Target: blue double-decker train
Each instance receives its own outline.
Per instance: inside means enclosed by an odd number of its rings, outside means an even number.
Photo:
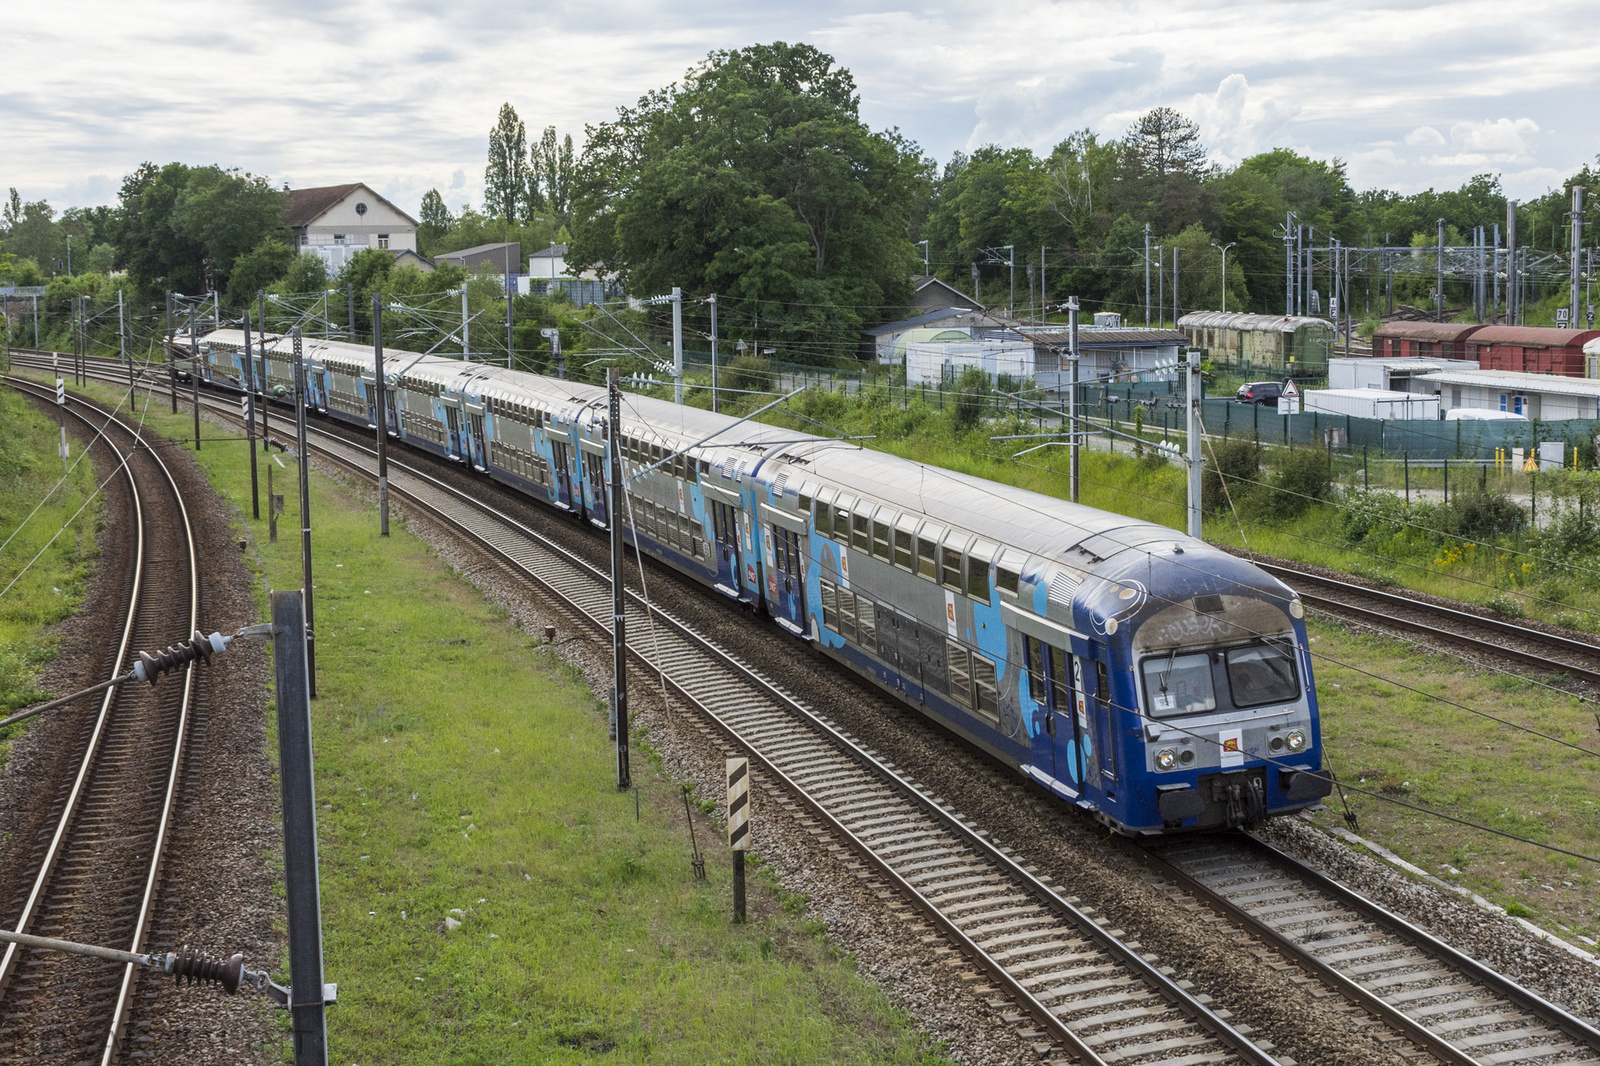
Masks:
[[[619,447],[626,476],[624,534],[639,550],[768,616],[782,628],[1018,770],[1024,777],[1126,834],[1253,825],[1316,802],[1331,791],[1322,763],[1317,704],[1300,600],[1291,590],[1253,565],[1172,529],[825,438],[636,395],[625,396],[622,425],[609,427],[603,388],[454,359],[392,350],[385,352],[386,404],[377,411],[373,350],[337,341],[305,340],[308,402],[327,416],[375,430],[381,415],[390,436],[455,462],[598,526],[609,527],[607,448]],[[218,386],[242,388],[244,334],[222,329],[201,339],[202,373]],[[289,341],[270,335],[258,341],[250,381],[267,393],[294,385]]]

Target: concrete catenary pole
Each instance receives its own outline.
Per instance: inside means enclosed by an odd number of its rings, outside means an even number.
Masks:
[[[381,295],[375,293],[373,297],[373,337],[375,392],[375,404],[378,462],[378,493],[381,536],[389,536],[389,513],[387,463],[387,391],[383,351],[382,318],[384,307]]]
[[[1202,386],[1199,349],[1189,348],[1185,354],[1186,403],[1187,407],[1187,533],[1198,540],[1202,534],[1202,518],[1201,501],[1202,489],[1201,416]]]
[[[191,304],[189,322],[192,399],[195,449],[198,453],[201,449],[201,440],[198,389],[200,377],[200,362],[198,350],[196,313],[198,308]]]
[[[464,361],[470,359],[469,328],[468,299],[468,285],[464,282],[460,290],[462,305],[461,315],[462,319],[462,357]]]
[[[1445,219],[1441,218],[1437,220],[1436,253],[1436,321],[1444,321],[1445,302],[1444,283],[1445,261]]]
[[[166,293],[166,343],[164,347],[169,373],[169,389],[171,412],[174,416],[177,412],[176,395],[176,367],[173,357],[172,350],[175,336],[174,332],[173,311],[173,294],[169,289]]]
[[[1509,324],[1515,324],[1517,320],[1519,295],[1517,281],[1517,246],[1516,213],[1519,201],[1507,200],[1506,242],[1506,317]]]
[[[307,378],[303,354],[301,333],[298,325],[292,330],[292,344],[294,363],[297,452],[299,459],[299,483],[303,585],[309,697],[313,699],[317,697],[315,659],[313,574],[309,496],[309,462],[306,423]]]
[[[608,459],[610,486],[608,505],[608,522],[610,529],[610,556],[612,583],[612,636],[614,679],[612,691],[612,706],[615,719],[616,765],[616,782],[618,790],[631,787],[626,679],[625,560],[623,533],[623,469],[621,459],[621,392],[618,368],[612,367],[607,369],[608,403]]]
[[[671,296],[673,329],[673,354],[674,402],[681,405],[683,401],[683,351],[682,328],[682,289],[674,285]]]
[[[258,289],[258,323],[260,332],[261,380],[261,391],[262,401],[260,405],[262,450],[267,451],[269,436],[269,405],[267,401],[269,386],[267,367],[266,343],[267,327],[265,313],[265,292]]]
[[[712,409],[714,413],[719,412],[718,374],[718,322],[717,299],[716,293],[712,293],[708,299],[710,314],[710,341]]]
[[[1583,329],[1580,313],[1580,293],[1582,237],[1585,186],[1574,185],[1571,190],[1571,233],[1570,296],[1569,329]]]
[[[1147,329],[1151,327],[1151,288],[1150,277],[1151,227],[1147,222],[1144,227],[1144,324]]]
[[[1181,315],[1180,306],[1180,273],[1179,269],[1181,248],[1175,245],[1173,250],[1174,254],[1173,270],[1172,274],[1174,287],[1173,318],[1173,324],[1175,329]]]
[[[245,425],[251,472],[252,496],[252,515],[257,521],[260,517],[258,473],[254,426],[255,383],[254,378],[254,361],[252,345],[252,325],[250,315],[247,310],[243,317],[244,344],[243,357],[244,370],[243,381],[245,396]]]
[[[1287,212],[1286,217],[1284,238],[1286,258],[1286,316],[1294,316],[1295,291],[1293,264],[1293,212]]]
[[[1078,405],[1079,377],[1079,298],[1073,295],[1068,301],[1069,321],[1069,360],[1070,364],[1068,408],[1069,414],[1069,481],[1070,497],[1073,502],[1078,502],[1080,497],[1080,457],[1081,441]]]

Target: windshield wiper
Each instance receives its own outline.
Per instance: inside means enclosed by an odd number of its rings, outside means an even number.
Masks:
[[[1173,668],[1178,648],[1175,646],[1172,650],[1160,681],[1159,690],[1163,695],[1167,694],[1169,678]]]

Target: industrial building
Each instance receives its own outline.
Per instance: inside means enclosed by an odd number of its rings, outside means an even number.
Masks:
[[[1547,421],[1600,418],[1600,380],[1552,375],[1481,369],[1477,370],[1445,370],[1422,375],[1418,381],[1433,386],[1439,396],[1442,413],[1461,408],[1499,411]]]
[[[1431,395],[1436,391],[1432,385],[1419,380],[1422,375],[1443,370],[1464,370],[1479,369],[1475,361],[1457,358],[1375,357],[1338,357],[1328,360],[1328,384],[1330,389],[1369,389],[1408,393],[1426,393]]]

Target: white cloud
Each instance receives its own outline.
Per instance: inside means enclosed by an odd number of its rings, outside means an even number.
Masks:
[[[1507,158],[1526,157],[1530,150],[1527,138],[1541,131],[1538,123],[1528,118],[1512,119],[1501,118],[1495,120],[1463,121],[1451,126],[1451,142],[1462,149],[1496,154]]]
[[[1446,144],[1444,136],[1436,129],[1430,126],[1420,126],[1411,131],[1405,138],[1405,144],[1413,146],[1434,146]]]
[[[1213,95],[1195,94],[1186,110],[1200,125],[1204,140],[1224,162],[1232,163],[1272,146],[1272,139],[1289,124],[1300,110],[1297,104],[1253,90],[1243,73],[1233,73],[1222,79]]]

